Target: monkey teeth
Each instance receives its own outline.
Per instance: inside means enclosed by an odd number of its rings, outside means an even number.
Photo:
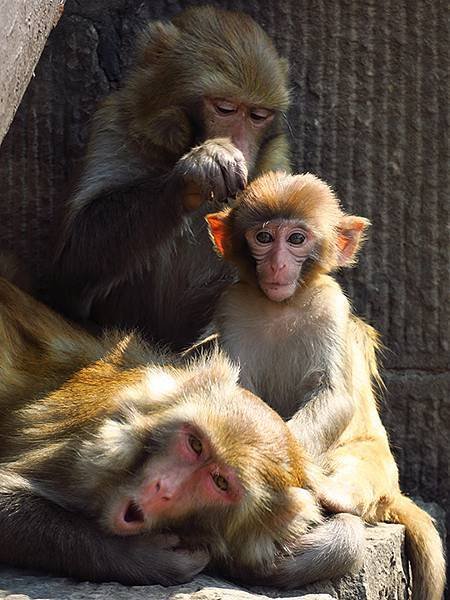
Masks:
[[[130,502],[124,514],[123,520],[127,523],[140,522],[144,522],[144,515],[141,509],[138,505],[133,502]]]

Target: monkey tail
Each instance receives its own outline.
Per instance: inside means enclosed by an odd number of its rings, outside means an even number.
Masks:
[[[406,531],[406,546],[412,569],[412,600],[442,600],[445,582],[445,561],[442,542],[433,520],[424,510],[420,508],[410,499],[402,495],[397,495],[388,510],[389,516],[387,520],[405,525]]]

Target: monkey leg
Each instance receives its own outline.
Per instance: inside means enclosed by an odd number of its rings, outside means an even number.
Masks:
[[[323,506],[333,512],[348,512],[362,517],[369,522],[375,522],[383,519],[385,508],[392,498],[399,492],[398,471],[395,462],[385,439],[379,438],[353,439],[328,451],[322,457],[322,462],[326,475],[318,490],[318,497]]]

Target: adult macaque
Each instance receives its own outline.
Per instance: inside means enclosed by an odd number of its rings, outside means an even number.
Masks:
[[[215,321],[221,345],[233,360],[240,363],[240,384],[264,399],[287,420],[291,431],[328,474],[319,494],[323,503],[332,510],[354,512],[370,522],[383,521],[403,523],[406,527],[408,543],[413,570],[413,597],[417,600],[440,600],[444,584],[444,561],[441,541],[430,517],[400,492],[397,468],[389,447],[386,432],[380,420],[373,391],[373,380],[379,377],[376,363],[377,333],[352,314],[349,303],[337,282],[328,274],[336,268],[352,264],[368,222],[365,218],[344,214],[331,188],[311,174],[293,176],[281,173],[271,173],[256,179],[237,199],[234,207],[207,217],[216,248],[221,255],[238,267],[241,280],[226,290],[217,308]]]
[[[283,113],[288,108],[287,63],[277,53],[268,36],[249,16],[209,7],[195,7],[182,12],[171,21],[150,23],[139,41],[137,61],[122,89],[109,96],[95,115],[86,161],[75,192],[65,206],[65,222],[61,232],[49,291],[51,303],[76,320],[91,319],[99,324],[137,328],[148,338],[181,348],[191,343],[210,320],[214,306],[223,288],[234,279],[234,271],[211,251],[204,214],[233,196],[244,187],[247,179],[270,169],[289,169],[288,146],[282,125]]]
[[[221,354],[182,366],[169,366],[166,356],[152,351],[133,336],[112,336],[99,340],[74,327],[3,279],[0,281],[0,562],[99,581],[114,580],[130,584],[160,583],[169,584],[188,580],[205,567],[209,560],[230,575],[292,587],[317,579],[339,576],[362,561],[365,528],[358,517],[342,514],[325,521],[314,496],[320,477],[280,417],[262,401],[236,384],[237,372]]]

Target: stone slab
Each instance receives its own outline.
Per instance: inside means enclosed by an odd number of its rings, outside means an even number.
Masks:
[[[329,600],[333,599],[352,600],[359,598],[367,600],[407,600],[408,579],[404,551],[404,526],[380,524],[374,527],[367,527],[367,546],[363,567],[358,573],[344,577],[334,581],[326,581],[307,586],[301,590],[283,591],[272,588],[245,588],[223,580],[203,575],[199,576],[193,581],[183,585],[170,587],[154,586],[140,586],[128,587],[115,583],[97,584],[47,576],[42,574],[33,574],[0,566],[0,600],[108,600],[113,598],[117,600],[265,600],[271,598],[285,598],[291,600]]]

